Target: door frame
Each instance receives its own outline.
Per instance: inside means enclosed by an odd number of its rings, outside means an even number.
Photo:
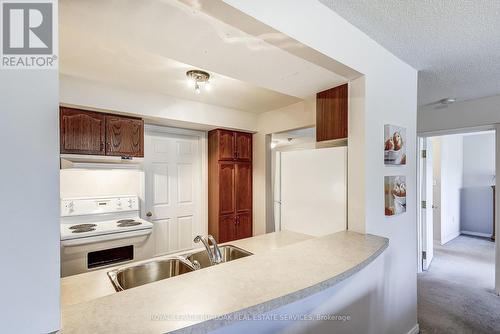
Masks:
[[[182,135],[194,137],[197,137],[198,141],[198,147],[200,156],[201,176],[201,201],[199,211],[198,213],[200,218],[198,223],[197,230],[199,234],[206,235],[208,234],[208,137],[207,132],[203,131],[169,127],[167,126],[154,125],[150,124],[145,124],[144,129],[144,135],[146,136],[152,132],[177,135]],[[146,217],[145,194],[146,196],[145,181],[145,170],[143,170],[144,176],[142,179],[141,192],[141,217]]]
[[[500,154],[496,154],[500,151],[500,123],[492,124],[480,126],[465,128],[432,131],[428,132],[420,132],[416,134],[420,137],[426,137],[439,136],[451,134],[461,134],[471,132],[495,131],[496,141],[495,139],[496,167],[496,176],[500,175]],[[496,238],[495,243],[495,293],[500,296],[500,238]],[[496,230],[500,232],[500,215],[497,214],[495,220]],[[500,211],[500,196],[497,196],[496,200],[495,207],[497,213]],[[496,185],[497,189],[500,189],[500,178],[496,177]]]
[[[417,266],[417,272],[420,273],[426,270],[424,267],[423,251],[429,252],[429,246],[433,249],[433,244],[427,246],[428,238],[427,232],[428,224],[427,217],[426,217],[428,210],[434,210],[434,198],[431,202],[423,193],[429,191],[429,185],[433,190],[433,183],[429,184],[426,184],[428,175],[427,164],[428,163],[427,158],[433,155],[429,155],[426,159],[421,155],[424,150],[428,153],[432,154],[432,149],[428,149],[432,142],[428,139],[431,137],[418,136],[417,139],[417,259],[418,257]],[[430,252],[430,258],[427,259],[427,267],[428,269],[433,258],[432,253],[434,252]],[[424,197],[426,202],[426,208],[423,207],[423,203]],[[430,172],[433,173],[432,169]],[[433,220],[432,229],[434,222]]]
[[[425,137],[418,136],[417,139],[417,177],[417,241],[417,273],[423,272],[423,258],[422,254],[423,250],[423,211],[421,206],[422,200],[422,189],[423,179],[422,175],[423,163],[423,159],[421,158],[421,154],[423,147],[423,142]]]

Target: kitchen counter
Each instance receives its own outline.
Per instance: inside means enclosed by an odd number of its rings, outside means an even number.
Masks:
[[[229,243],[255,253],[250,256],[231,262],[207,268],[117,293],[116,294],[106,274],[110,268],[62,279],[62,333],[162,333],[174,331],[189,332],[206,332],[228,324],[239,318],[260,314],[292,302],[334,285],[365,267],[388,247],[388,239],[371,235],[364,235],[353,232],[340,232],[317,238],[291,232],[284,231],[236,241]]]
[[[107,272],[116,268],[129,265],[129,263],[127,263],[90,272],[66,277],[61,279],[61,304],[63,307],[88,301],[116,293],[116,291],[108,277]],[[265,234],[251,238],[243,239],[226,243],[236,246],[249,251],[254,254],[262,254],[274,249],[282,247],[313,238],[312,236],[288,231],[281,231],[283,232]],[[175,253],[157,257],[155,259],[167,258],[171,256],[205,249],[202,247],[197,249]],[[150,261],[148,260],[134,262],[139,263]]]

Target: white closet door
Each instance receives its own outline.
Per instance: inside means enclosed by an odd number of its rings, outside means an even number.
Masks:
[[[155,255],[169,253],[193,247],[193,238],[199,233],[201,200],[201,155],[198,137],[159,132],[147,131],[145,138],[145,145],[146,211],[151,213],[150,221],[154,224]]]
[[[343,147],[329,148],[281,152],[281,218],[282,230],[289,230],[316,236],[324,235],[345,230],[347,225],[347,148]]]

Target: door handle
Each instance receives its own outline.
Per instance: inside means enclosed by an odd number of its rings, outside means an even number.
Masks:
[[[152,212],[150,211],[146,213],[147,218],[148,217],[152,217]]]

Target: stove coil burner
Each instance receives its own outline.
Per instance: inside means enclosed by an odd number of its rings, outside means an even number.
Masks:
[[[117,221],[117,224],[121,224],[130,223],[134,222],[134,219],[125,219]]]
[[[96,224],[77,224],[79,225],[74,225],[68,228],[71,230],[75,230],[84,229],[93,228],[97,226]]]
[[[80,233],[93,231],[96,229],[92,227],[84,227],[82,228],[74,229],[73,228],[72,233]]]
[[[120,227],[127,227],[140,225],[143,223],[135,221],[132,220],[130,221],[120,223],[120,221],[117,226]]]

